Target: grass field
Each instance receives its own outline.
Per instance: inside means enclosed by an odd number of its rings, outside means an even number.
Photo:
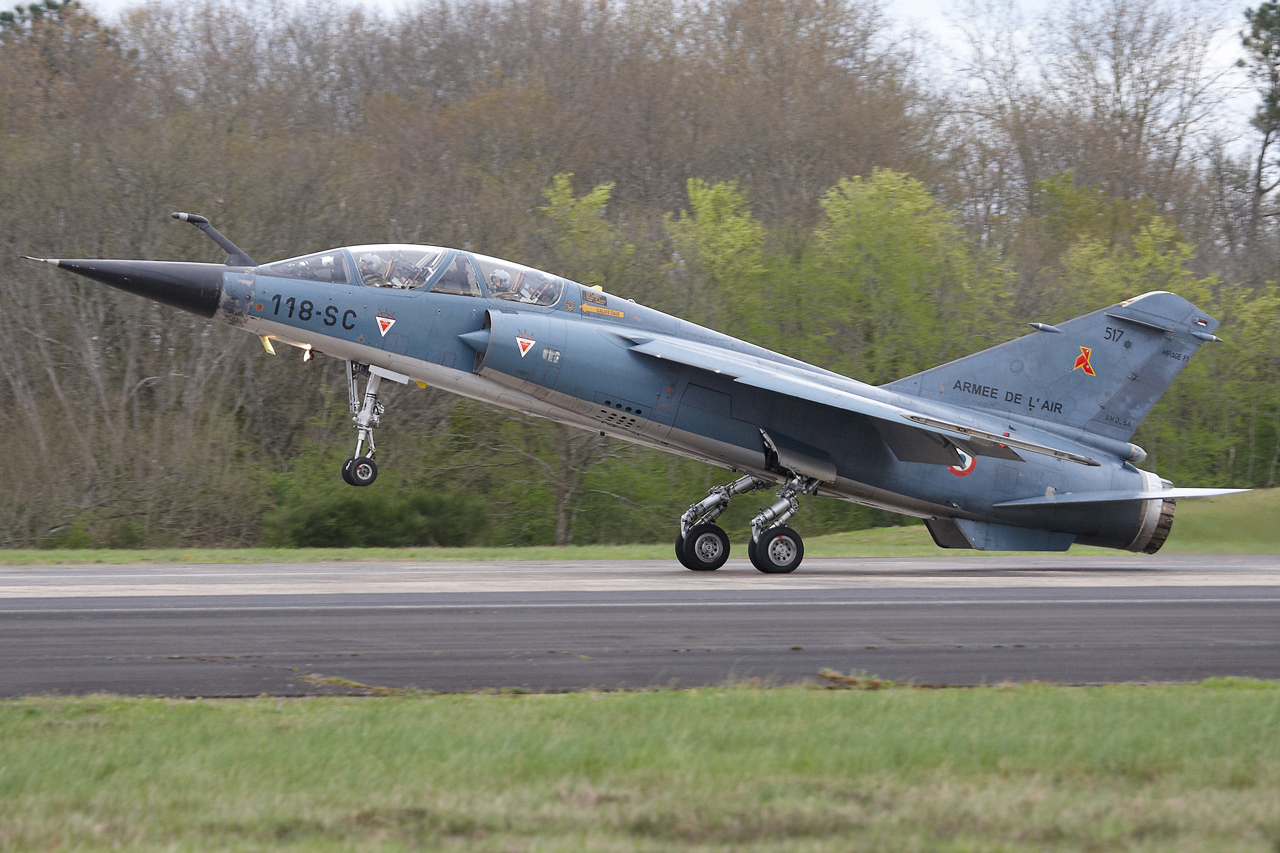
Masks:
[[[647,545],[494,548],[318,549],[161,549],[136,551],[76,550],[0,550],[0,565],[180,563],[238,563],[352,561],[525,560],[593,560],[672,559],[672,542]],[[1160,554],[1280,554],[1280,488],[1223,497],[1179,502],[1173,532]],[[873,558],[961,556],[979,556],[985,552],[938,549],[923,526],[918,524],[905,527],[883,528],[811,537],[804,540],[807,557],[864,557]],[[1126,551],[1076,546],[1068,554],[1124,556]],[[803,516],[795,522],[803,530]],[[1136,560],[1144,559],[1142,555],[1129,555]],[[740,536],[733,541],[742,546]]]
[[[409,848],[494,850],[1097,850],[1280,850],[1280,684],[1218,680],[1200,685],[847,690],[734,688],[613,694],[397,696],[367,699],[189,701],[98,697],[0,702],[0,849],[260,850],[396,850]]]

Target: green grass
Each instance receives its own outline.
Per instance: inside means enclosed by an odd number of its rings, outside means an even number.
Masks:
[[[260,548],[226,549],[73,550],[0,550],[0,565],[195,563],[248,563],[350,561],[535,560],[588,560],[673,559],[671,542],[648,545],[600,545],[557,547],[414,548],[286,549]],[[1172,533],[1160,554],[1280,554],[1280,488],[1222,497],[1179,502]],[[810,537],[804,541],[807,557],[863,557],[872,558],[963,556],[982,556],[985,552],[937,549],[923,525],[916,524],[904,527],[882,528]],[[1074,546],[1069,554],[1121,556],[1127,553],[1110,549]],[[803,515],[796,520],[797,528],[803,530]]]
[[[485,850],[1196,850],[1275,851],[1280,843],[1280,684],[1221,679],[1199,685],[853,690],[733,688],[612,694],[399,696],[359,699],[189,701],[100,697],[0,702],[0,849],[266,850],[396,850],[416,847]]]

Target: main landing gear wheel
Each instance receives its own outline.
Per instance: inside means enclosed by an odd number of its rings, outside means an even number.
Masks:
[[[682,552],[678,554],[683,565],[694,571],[713,571],[723,566],[729,556],[730,548],[729,540],[724,530],[714,524],[702,523],[692,527],[684,538]]]
[[[377,466],[373,459],[366,457],[358,457],[349,460],[344,466],[343,471],[344,479],[353,486],[367,486],[373,483],[377,477]]]
[[[752,540],[748,548],[748,555],[753,565],[762,573],[779,574],[790,573],[796,569],[802,560],[804,551],[802,539],[795,531],[783,524],[763,530],[760,534],[758,540]]]
[[[678,536],[675,544],[676,556],[682,565],[693,571],[712,571],[721,567],[729,555],[729,541],[723,530],[712,522],[724,512],[733,497],[768,487],[768,481],[747,475],[726,486],[713,486],[705,499],[689,507],[680,519],[682,534]]]
[[[685,537],[682,535],[678,535],[675,545],[675,553],[679,562],[686,568],[692,570],[696,570],[687,561],[684,553]]]

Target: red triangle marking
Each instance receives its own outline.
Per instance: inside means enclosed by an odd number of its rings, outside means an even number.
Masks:
[[[385,336],[387,332],[395,322],[395,318],[377,317],[376,320],[382,335]]]
[[[533,339],[528,337],[517,335],[516,337],[516,341],[520,350],[522,359],[535,344],[537,342]]]

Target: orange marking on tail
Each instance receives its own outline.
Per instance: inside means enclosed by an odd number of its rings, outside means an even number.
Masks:
[[[1080,346],[1081,353],[1077,358],[1072,369],[1083,369],[1084,373],[1090,376],[1096,375],[1090,361],[1091,355],[1091,348]]]

